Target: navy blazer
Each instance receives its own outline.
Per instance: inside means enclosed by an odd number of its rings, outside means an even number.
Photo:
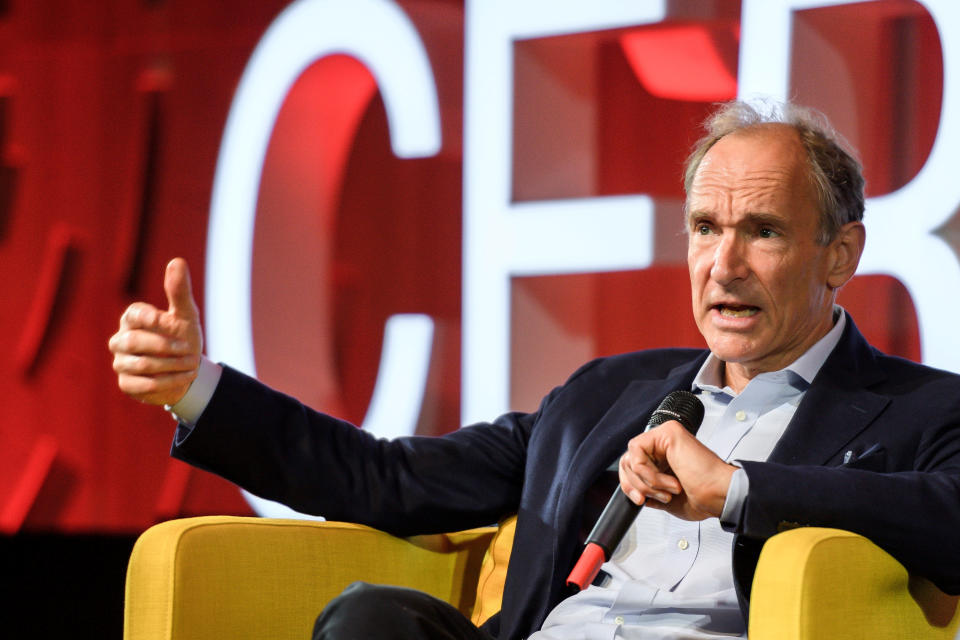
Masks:
[[[591,361],[545,398],[535,413],[509,413],[492,422],[465,427],[444,436],[379,440],[347,423],[318,412],[227,367],[207,409],[190,435],[179,429],[172,450],[174,456],[225,477],[256,494],[329,519],[363,523],[400,535],[449,531],[490,524],[507,515],[519,514],[501,612],[485,625],[498,638],[516,638],[531,634],[565,595],[564,582],[590,526],[609,494],[605,471],[619,457],[665,395],[676,389],[689,389],[707,351],[665,348],[615,356]],[[960,376],[882,354],[868,345],[849,317],[845,332],[805,395],[792,421],[767,461],[742,463],[751,484],[733,549],[734,575],[745,613],[749,586],[762,541],[785,527],[809,525],[837,527],[864,534],[898,558],[911,571],[927,577],[948,593],[960,593],[960,546],[955,543],[960,526]]]

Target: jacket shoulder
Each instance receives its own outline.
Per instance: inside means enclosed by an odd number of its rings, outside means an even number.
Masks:
[[[698,360],[702,362],[708,353],[705,349],[687,348],[664,348],[637,351],[596,358],[579,368],[568,380],[567,385],[583,379],[591,379],[604,378],[614,380],[661,380],[667,378],[677,367],[686,366]]]

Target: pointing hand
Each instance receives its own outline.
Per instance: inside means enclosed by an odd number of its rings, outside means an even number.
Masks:
[[[168,309],[161,310],[145,302],[137,302],[130,305],[121,316],[119,330],[109,340],[109,349],[114,355],[113,368],[118,377],[118,386],[123,392],[144,403],[160,405],[173,405],[182,398],[197,375],[202,349],[202,336],[198,308],[192,296],[190,276],[186,261],[175,257],[167,266],[164,281]]]

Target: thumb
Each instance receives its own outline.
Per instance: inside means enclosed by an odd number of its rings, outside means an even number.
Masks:
[[[186,261],[182,258],[175,258],[167,264],[164,281],[164,288],[168,303],[168,312],[183,319],[193,319],[198,318],[199,312],[192,295],[192,289],[189,271]]]

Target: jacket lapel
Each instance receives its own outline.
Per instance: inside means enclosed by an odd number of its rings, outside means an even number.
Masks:
[[[795,465],[825,465],[840,452],[844,446],[870,425],[889,403],[887,396],[874,393],[867,389],[886,378],[877,364],[872,350],[848,315],[843,336],[813,381],[789,425],[768,459],[772,462]]]

